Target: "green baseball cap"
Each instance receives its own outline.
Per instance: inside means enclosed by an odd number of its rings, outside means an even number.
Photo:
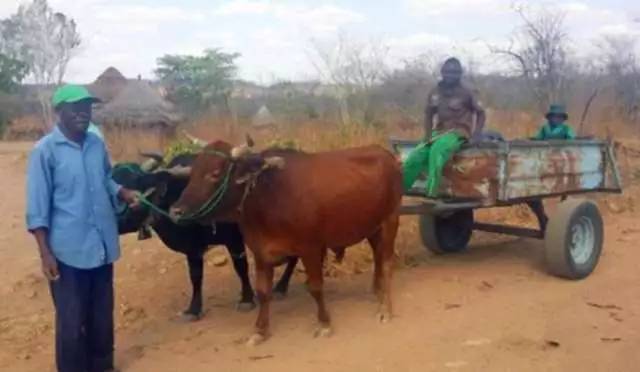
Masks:
[[[60,104],[67,103],[73,103],[78,102],[84,100],[90,100],[95,103],[96,102],[101,102],[101,100],[93,96],[85,87],[78,85],[72,85],[68,84],[60,87],[55,92],[52,98],[52,103],[54,108],[58,107]]]

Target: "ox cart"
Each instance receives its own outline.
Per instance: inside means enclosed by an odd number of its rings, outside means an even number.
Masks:
[[[426,198],[424,178],[420,178],[411,190],[406,192],[401,211],[403,215],[417,215],[419,219],[419,229],[422,241],[426,248],[436,253],[451,253],[464,251],[467,247],[473,231],[482,231],[544,240],[546,263],[551,274],[570,279],[579,279],[587,277],[597,265],[603,244],[603,223],[597,205],[589,200],[567,196],[591,193],[622,193],[621,180],[611,143],[597,140],[579,139],[572,141],[530,141],[526,140],[485,142],[473,145],[465,145],[446,166],[440,188],[440,198]],[[474,222],[474,210],[481,208],[504,207],[555,197],[561,199],[555,212],[550,216],[546,231],[523,227]],[[395,152],[404,160],[418,142],[392,139],[391,144]]]

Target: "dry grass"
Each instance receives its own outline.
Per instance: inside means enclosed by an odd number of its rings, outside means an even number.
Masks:
[[[45,132],[42,119],[36,115],[29,115],[17,119],[12,122],[3,135],[4,139],[14,141],[27,140],[41,137]]]
[[[251,135],[259,148],[264,148],[274,144],[291,143],[306,151],[313,152],[372,144],[386,145],[390,135],[408,138],[420,138],[419,130],[405,131],[398,129],[366,127],[358,125],[344,126],[331,123],[314,122],[302,123],[295,125],[280,125],[262,129],[257,129],[245,124],[232,125],[227,122],[200,121],[196,123],[179,127],[176,134],[164,134],[156,132],[149,132],[114,130],[107,131],[106,135],[113,158],[119,161],[136,159],[139,151],[162,151],[170,142],[180,138],[180,133],[184,130],[206,141],[223,140],[233,143],[243,142],[246,134]]]
[[[389,137],[413,139],[420,138],[422,134],[421,124],[408,125],[405,118],[388,117],[384,125],[374,126],[366,126],[357,124],[346,126],[334,122],[312,121],[287,124],[285,123],[265,128],[255,128],[245,122],[235,123],[230,119],[220,119],[206,118],[178,127],[174,133],[168,134],[160,131],[118,130],[106,131],[113,157],[118,160],[132,160],[136,158],[139,151],[162,151],[167,144],[176,139],[176,135],[185,130],[205,140],[223,140],[233,143],[238,143],[244,140],[245,134],[250,134],[259,147],[263,148],[275,143],[291,142],[304,150],[312,152],[371,144],[387,145]],[[512,139],[529,137],[535,134],[543,119],[541,114],[509,111],[488,110],[487,128],[501,132],[505,138]],[[618,139],[638,138],[638,129],[612,117],[605,120],[586,122],[582,135],[590,135],[600,138],[612,137]]]

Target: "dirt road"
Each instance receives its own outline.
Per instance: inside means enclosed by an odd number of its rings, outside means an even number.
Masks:
[[[302,273],[296,273],[288,299],[276,303],[272,310],[273,337],[266,343],[253,349],[245,346],[242,339],[249,334],[256,313],[242,314],[233,309],[240,288],[229,264],[216,268],[211,258],[224,252],[217,249],[210,252],[205,277],[205,316],[200,322],[184,324],[175,315],[187,304],[189,285],[183,258],[163,247],[156,239],[139,243],[134,236],[123,238],[123,256],[116,267],[117,315],[117,362],[126,371],[297,371],[640,371],[640,227],[638,215],[630,211],[606,215],[606,238],[603,256],[595,273],[585,281],[574,282],[557,279],[544,273],[542,242],[523,239],[497,238],[480,234],[467,254],[434,258],[418,245],[415,222],[406,218],[397,244],[403,255],[394,281],[395,317],[391,324],[379,325],[375,318],[375,301],[369,290],[371,277],[368,254],[365,249],[348,250],[346,264],[333,269],[326,286],[335,332],[331,338],[313,339],[315,308],[304,287]],[[51,371],[53,356],[52,309],[47,287],[39,272],[39,264],[32,239],[24,232],[24,171],[29,144],[0,144],[0,215],[0,371]]]

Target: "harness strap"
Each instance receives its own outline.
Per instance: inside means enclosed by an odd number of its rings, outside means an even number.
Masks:
[[[219,205],[229,188],[229,184],[234,166],[232,162],[228,167],[224,177],[220,185],[213,194],[198,210],[191,214],[180,217],[177,223],[197,220],[206,216],[215,210]],[[140,194],[138,197],[140,204],[144,206],[166,218],[173,219],[169,212],[159,207],[152,202],[144,195]],[[214,155],[226,159],[231,158],[228,154],[215,150],[202,150],[202,154]],[[136,169],[135,165],[129,163],[125,163],[118,166],[121,169],[125,169],[138,174],[143,172],[139,169]],[[129,210],[128,205],[121,214],[124,214]],[[247,193],[245,191],[245,198]]]
[[[208,200],[196,211],[188,215],[182,216],[179,220],[196,220],[206,216],[215,210],[219,205],[226,193],[229,187],[229,183],[231,176],[232,171],[234,167],[232,162],[228,167],[225,176],[222,181],[221,185],[218,188]]]

